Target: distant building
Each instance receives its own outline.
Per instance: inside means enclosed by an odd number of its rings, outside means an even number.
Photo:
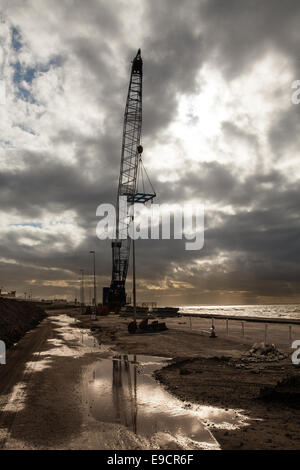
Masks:
[[[64,304],[68,303],[66,299],[63,299],[55,298],[53,299],[41,299],[40,301],[44,303],[51,304]]]
[[[3,291],[2,290],[1,288],[0,291],[0,297],[9,298],[16,298],[16,291],[7,292]]]

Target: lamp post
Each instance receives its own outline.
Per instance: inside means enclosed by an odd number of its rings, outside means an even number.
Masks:
[[[96,317],[97,306],[96,293],[96,273],[95,256],[95,251],[90,251],[90,254],[93,254],[93,267],[94,285],[94,316]]]
[[[80,281],[80,295],[81,309],[81,313],[84,313],[85,300],[84,283],[84,269],[80,269],[81,278]]]

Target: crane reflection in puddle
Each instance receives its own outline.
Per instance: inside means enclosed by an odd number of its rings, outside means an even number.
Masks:
[[[113,405],[115,412],[116,422],[124,425],[132,430],[136,435],[137,431],[137,412],[138,408],[137,403],[137,367],[136,356],[133,356],[133,361],[129,364],[128,355],[124,355],[122,363],[122,356],[115,356],[113,359],[113,378],[112,382],[113,398]],[[130,365],[133,368],[133,374],[131,375]]]
[[[217,427],[230,429],[245,425],[243,421],[244,417],[235,410],[224,410],[216,407],[195,405],[183,402],[172,395],[153,377],[153,372],[167,364],[167,359],[158,357],[127,355],[117,355],[110,359],[101,359],[89,367],[88,400],[90,414],[98,421],[118,424],[125,427],[137,435],[147,438],[151,442],[155,441],[155,445],[163,445],[167,448],[182,448],[186,449],[219,448],[218,444],[205,423],[210,423]],[[173,447],[167,447],[171,441]]]

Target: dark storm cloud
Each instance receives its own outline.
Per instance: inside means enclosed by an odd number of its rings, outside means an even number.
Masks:
[[[99,181],[89,175],[87,171],[85,175],[78,171],[78,166],[72,166],[54,161],[42,154],[25,154],[24,161],[29,159],[32,166],[28,166],[25,170],[13,171],[2,171],[0,174],[0,188],[1,208],[9,210],[12,206],[20,213],[29,217],[38,217],[46,210],[59,212],[60,210],[75,209],[79,216],[86,217],[88,210],[95,212],[97,206],[102,202],[106,202],[111,201],[115,191],[112,175],[109,179],[104,178],[99,186]],[[99,173],[101,172],[98,166]]]
[[[144,133],[148,135],[166,127],[173,118],[176,111],[178,95],[195,92],[197,74],[203,63],[203,39],[201,33],[193,27],[192,8],[188,9],[184,3],[176,0],[172,2],[148,3],[147,15],[151,28],[149,36],[144,39],[145,47],[145,55],[147,59],[145,66],[145,85],[147,92],[144,99],[146,112],[144,123]]]
[[[250,69],[253,65],[267,54],[276,51],[290,59],[294,69],[294,80],[300,79],[299,40],[300,4],[297,0],[290,0],[283,2],[279,0],[266,0],[262,1],[256,0],[229,0],[225,2],[221,0],[207,0],[201,5],[200,9],[205,27],[206,44],[210,54],[214,48],[217,62],[229,80],[236,77]],[[269,137],[271,146],[278,158],[282,156],[285,150],[294,151],[299,142],[299,107],[291,105],[288,110],[274,115]],[[284,90],[288,104],[292,93],[292,89]],[[279,93],[283,93],[279,90],[274,90],[274,102]]]
[[[289,152],[291,157],[296,154],[299,147],[300,135],[300,110],[299,105],[291,105],[289,109],[285,112],[281,113],[274,121],[269,133],[269,138],[272,149],[277,158],[281,158],[287,152]],[[298,75],[300,78],[300,70]]]
[[[201,252],[185,252],[182,241],[162,242],[144,242],[144,248],[140,250],[139,259],[143,260],[141,269],[143,277],[160,279],[161,284],[166,275],[170,279],[174,278],[171,268],[175,266],[180,267],[189,267],[186,273],[181,271],[179,279],[191,283],[196,289],[200,286],[216,290],[231,289],[246,291],[255,302],[254,295],[275,297],[279,295],[295,294],[300,272],[299,264],[300,258],[298,247],[300,223],[296,216],[300,202],[300,183],[290,184],[279,172],[273,171],[263,175],[252,175],[242,181],[232,175],[229,169],[214,163],[199,166],[199,178],[194,178],[192,173],[183,176],[185,190],[194,191],[194,195],[199,195],[199,201],[206,199],[220,203],[219,210],[206,209],[205,245]],[[202,268],[194,264],[195,259],[206,261],[213,260],[212,266]],[[236,214],[228,214],[221,209],[225,205],[232,205]],[[177,187],[172,194],[165,194],[166,200],[169,196],[172,202],[176,202]],[[225,253],[229,259],[219,265],[219,259]],[[268,287],[264,294],[259,282],[268,283]],[[156,268],[149,275],[149,265]],[[195,179],[199,182],[198,193]]]
[[[253,133],[248,132],[245,130],[239,127],[235,124],[233,122],[225,121],[222,124],[222,129],[224,136],[230,138],[228,139],[234,140],[234,139],[243,141],[246,145],[248,147],[253,147],[256,153],[259,153],[259,149],[258,136]]]
[[[296,0],[288,0],[284,2],[280,0],[245,0],[241,2],[237,0],[206,0],[200,4],[200,10],[206,34],[206,43],[210,53],[212,46],[216,51],[218,64],[223,67],[228,76],[232,78],[249,68],[265,54],[275,48],[284,54],[293,58],[295,66],[299,66],[298,44],[298,29],[300,14],[300,3]]]
[[[118,177],[123,115],[131,60],[140,45],[144,59],[144,135],[148,143],[155,143],[158,134],[167,128],[176,115],[178,100],[182,95],[202,91],[196,77],[205,64],[215,64],[229,82],[247,71],[269,52],[277,51],[291,59],[296,75],[299,70],[298,47],[298,33],[300,6],[299,1],[212,0],[199,2],[195,0],[165,0],[161,2],[144,2],[143,14],[135,20],[145,28],[141,45],[126,36],[126,10],[111,2],[91,0],[84,2],[77,0],[68,8],[61,2],[53,2],[49,23],[56,22],[60,45],[58,66],[63,70],[67,64],[80,64],[76,72],[82,91],[92,98],[105,117],[102,124],[95,122],[94,133],[87,136],[68,123],[51,134],[52,149],[36,152],[19,149],[20,168],[12,170],[2,169],[0,175],[0,197],[2,210],[19,214],[29,222],[45,213],[60,214],[67,210],[75,211],[77,225],[85,230],[84,239],[74,247],[64,234],[47,233],[31,235],[32,241],[41,241],[39,246],[27,246],[20,241],[20,233],[12,231],[0,241],[1,256],[18,260],[21,266],[3,263],[0,270],[12,288],[16,282],[20,287],[28,278],[43,281],[69,281],[70,287],[48,286],[43,289],[50,295],[62,292],[73,296],[80,266],[90,271],[89,249],[97,249],[98,271],[105,282],[109,281],[111,257],[110,243],[97,240],[95,234],[96,219],[95,210],[99,203],[115,201]],[[191,198],[207,204],[205,246],[201,252],[184,251],[184,241],[142,241],[137,244],[138,272],[140,278],[162,287],[165,281],[173,292],[172,281],[191,283],[192,288],[187,295],[196,302],[199,289],[215,291],[232,290],[248,292],[252,296],[287,294],[297,282],[299,258],[297,242],[300,227],[295,216],[299,209],[299,183],[292,183],[278,170],[267,168],[262,174],[254,170],[243,176],[233,164],[216,161],[207,162],[199,155],[199,165],[192,169],[183,161],[179,181],[161,184],[158,174],[152,179],[159,194],[159,202],[183,202]],[[297,140],[299,116],[298,107],[292,107],[286,113],[274,113],[269,138],[276,159]],[[227,120],[222,123],[221,138],[239,142],[259,157],[262,152],[257,134],[243,129],[237,122]],[[22,36],[22,24],[14,28],[12,37],[14,53],[19,54],[26,45],[26,36]],[[61,145],[72,145],[74,162],[63,161],[53,158]],[[212,261],[214,265],[201,268],[194,262],[199,259],[204,262]],[[61,253],[55,243],[68,244],[68,252]],[[217,261],[226,253],[227,261]],[[224,206],[231,206],[231,213],[225,211]],[[59,271],[44,270],[55,266]],[[183,268],[176,275],[174,267]],[[265,292],[259,281],[264,281]]]
[[[159,181],[155,181],[155,187],[160,187],[159,196],[160,203],[173,203],[177,202],[179,192],[182,197],[182,201],[186,200],[195,199],[200,203],[206,203],[209,201],[215,203],[219,203],[220,207],[230,205],[238,211],[240,207],[247,206],[250,208],[253,204],[262,205],[267,208],[270,203],[280,197],[282,201],[281,211],[285,208],[284,203],[295,201],[295,197],[297,193],[298,183],[291,185],[279,171],[274,170],[264,173],[256,173],[244,176],[240,176],[239,171],[230,164],[222,164],[215,161],[210,162],[203,162],[194,166],[193,170],[181,171],[180,180],[173,183],[162,185]]]

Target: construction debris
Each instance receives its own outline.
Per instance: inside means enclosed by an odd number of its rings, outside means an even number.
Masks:
[[[152,321],[149,325],[148,320],[148,318],[146,318],[141,321],[139,325],[134,321],[130,322],[128,326],[128,329],[129,333],[133,334],[138,333],[154,333],[167,330],[167,326],[166,326],[165,322]]]
[[[288,355],[283,353],[279,351],[275,344],[266,344],[263,342],[259,343],[255,343],[250,350],[246,353],[242,355],[242,361],[251,362],[266,362],[264,361],[270,362],[277,361],[285,359]]]

